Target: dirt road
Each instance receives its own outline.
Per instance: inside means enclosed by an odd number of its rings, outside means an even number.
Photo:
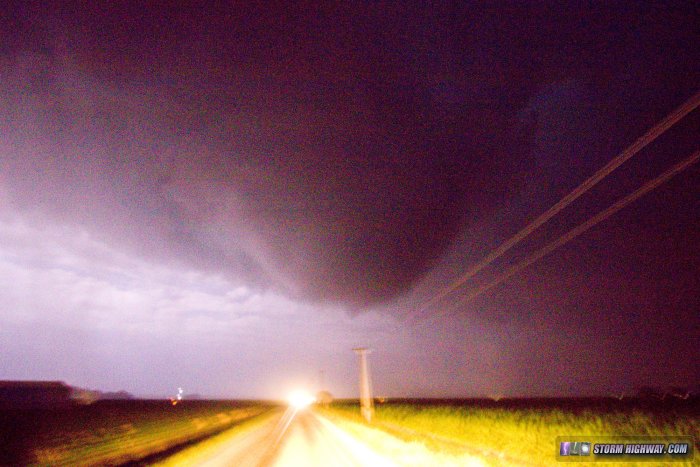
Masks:
[[[283,467],[300,466],[348,467],[363,466],[381,467],[434,465],[439,466],[477,466],[488,465],[481,459],[471,456],[450,456],[432,452],[420,444],[405,442],[378,430],[349,422],[342,426],[311,410],[300,410],[289,409],[274,415],[264,422],[249,430],[229,436],[224,435],[201,445],[194,446],[165,461],[164,465],[227,466],[256,467],[269,466]]]

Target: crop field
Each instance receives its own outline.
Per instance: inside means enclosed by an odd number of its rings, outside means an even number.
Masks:
[[[595,436],[687,436],[694,437],[696,453],[700,432],[700,399],[658,401],[603,399],[582,399],[462,400],[396,400],[376,405],[372,425],[408,441],[417,441],[428,445],[431,449],[449,452],[468,452],[480,456],[494,465],[562,465],[555,458],[557,437],[574,435]],[[336,402],[323,411],[332,417],[361,421],[358,404],[354,402]],[[624,465],[634,465],[626,461]]]
[[[432,451],[447,454],[470,454],[491,465],[562,465],[555,458],[557,436],[681,436],[695,438],[695,452],[700,434],[700,399],[684,400],[551,399],[491,400],[393,400],[375,405],[375,415],[371,425],[403,440],[424,444]],[[201,446],[216,439],[215,435],[228,436],[237,434],[262,423],[277,405],[267,403],[232,401],[184,401],[174,406],[168,401],[103,401],[90,405],[61,410],[0,411],[0,465],[115,465],[133,463],[146,464],[162,460],[184,448],[206,440]],[[362,429],[361,421],[358,404],[353,401],[336,401],[328,407],[315,409],[349,431]],[[626,466],[651,464],[625,462]]]
[[[0,465],[61,465],[88,464],[115,465],[152,458],[206,438],[269,411],[273,405],[255,402],[217,401],[183,401],[175,406],[169,401],[130,400],[126,401],[103,401],[87,406],[79,406],[62,410],[42,410],[0,411]]]

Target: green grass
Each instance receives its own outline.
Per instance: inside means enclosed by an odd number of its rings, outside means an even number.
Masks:
[[[168,401],[120,401],[116,402],[101,402],[90,406],[80,407],[65,410],[8,412],[0,414],[4,426],[0,426],[0,432],[4,431],[10,441],[0,448],[0,458],[11,463],[30,465],[110,465],[139,460],[196,440],[205,438],[270,410],[270,405],[224,401],[184,401],[175,406]]]
[[[700,437],[700,419],[696,408],[689,410],[680,407],[654,408],[631,404],[616,406],[611,400],[602,405],[593,402],[570,405],[538,402],[514,404],[483,402],[399,403],[377,404],[372,425],[405,439],[424,442],[434,449],[469,452],[493,458],[502,453],[514,463],[521,462],[537,465],[557,464],[554,457],[557,437],[572,435],[605,436],[691,436],[697,441]],[[354,403],[335,403],[326,411],[330,414],[361,421],[358,404]]]

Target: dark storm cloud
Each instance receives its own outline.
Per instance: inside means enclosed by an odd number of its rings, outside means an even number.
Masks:
[[[689,46],[696,35],[686,8],[602,7],[595,10],[536,8],[419,8],[370,4],[356,8],[306,6],[294,8],[227,5],[219,9],[168,10],[143,5],[123,7],[92,6],[82,11],[10,8],[5,19],[9,40],[2,45],[3,170],[11,199],[19,210],[49,213],[60,220],[83,224],[136,251],[169,261],[181,261],[300,297],[338,302],[359,308],[393,299],[419,281],[468,230],[484,225],[501,236],[530,212],[548,204],[612,153],[598,149],[619,149],[690,93],[698,75]],[[524,199],[513,217],[501,207],[513,199]],[[553,191],[530,189],[538,181],[554,181]],[[618,116],[620,109],[643,117]],[[461,256],[480,253],[479,245]]]

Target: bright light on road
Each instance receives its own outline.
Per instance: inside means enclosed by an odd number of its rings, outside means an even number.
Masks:
[[[298,390],[293,392],[289,395],[288,400],[289,405],[298,410],[303,409],[315,402],[315,397],[305,391]]]

